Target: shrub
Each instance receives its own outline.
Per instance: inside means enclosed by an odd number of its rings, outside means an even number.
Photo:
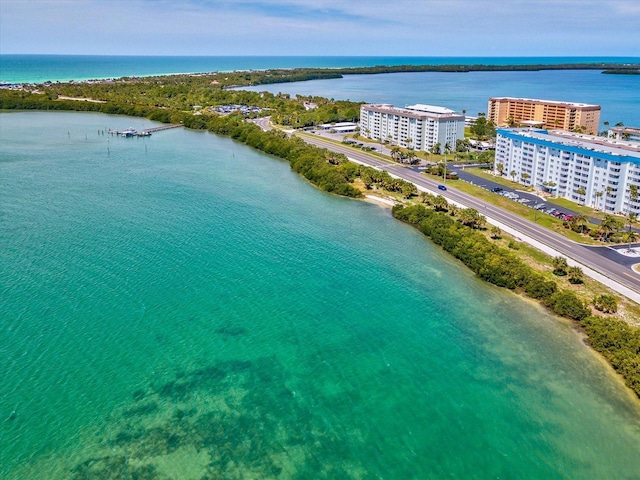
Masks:
[[[614,296],[606,294],[601,295],[597,296],[593,299],[593,304],[596,309],[605,313],[616,313],[618,308],[617,300]]]
[[[567,274],[567,268],[568,266],[566,258],[562,257],[558,256],[560,257],[554,257],[552,261],[553,267],[554,267],[553,274],[559,276],[563,276]]]
[[[545,303],[557,314],[571,319],[580,321],[589,316],[589,310],[575,294],[574,292],[568,291],[559,291],[550,296]]]

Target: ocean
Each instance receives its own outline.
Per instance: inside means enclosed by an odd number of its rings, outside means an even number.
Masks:
[[[2,479],[191,478],[524,478],[529,479],[638,478],[640,470],[640,403],[570,324],[551,316],[536,304],[481,282],[413,229],[396,221],[385,208],[323,193],[292,172],[286,163],[210,133],[173,129],[135,140],[109,136],[105,130],[154,126],[146,119],[68,112],[6,112],[0,114],[0,473]]]
[[[102,56],[80,55],[35,55],[1,54],[0,59],[0,81],[15,83],[41,83],[47,81],[78,81],[96,79],[187,73],[200,73],[218,71],[249,70],[261,70],[275,68],[334,68],[403,65],[483,64],[502,65],[583,63],[640,63],[640,57],[409,57],[395,56],[391,57],[351,56]]]

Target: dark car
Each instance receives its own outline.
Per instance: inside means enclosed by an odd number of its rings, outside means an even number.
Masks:
[[[443,190],[441,191],[446,191],[447,189],[445,185],[440,184],[439,186],[438,184],[438,189]]]

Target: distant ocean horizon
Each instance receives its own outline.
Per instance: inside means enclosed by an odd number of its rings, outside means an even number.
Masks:
[[[89,55],[1,54],[0,59],[0,81],[12,83],[31,83],[78,81],[136,76],[145,76],[242,70],[260,70],[276,68],[336,68],[407,65],[437,65],[454,64],[467,65],[480,64],[503,65],[598,63],[640,63],[640,57],[561,57],[510,57],[490,56],[484,57],[428,56],[424,57],[412,56],[153,56]]]

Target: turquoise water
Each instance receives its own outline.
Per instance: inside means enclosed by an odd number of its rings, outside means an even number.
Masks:
[[[640,405],[573,329],[529,302],[480,282],[409,227],[399,224],[383,208],[322,193],[291,172],[287,164],[219,136],[178,129],[159,132],[146,139],[125,139],[98,134],[106,128],[150,127],[149,120],[92,114],[29,112],[0,114],[0,475],[3,479],[58,478],[525,478],[529,479],[640,478]]]
[[[103,56],[81,55],[6,55],[0,55],[0,80],[15,83],[80,80],[168,74],[279,68],[323,68],[356,67],[384,65],[492,64],[496,65],[515,64],[609,63],[640,63],[640,57],[404,57],[322,56]]]
[[[465,109],[468,115],[475,115],[479,112],[487,112],[489,97],[509,96],[595,104],[601,106],[601,129],[605,120],[612,126],[619,122],[632,126],[640,124],[640,75],[616,75],[604,74],[596,70],[564,70],[560,71],[517,72],[484,72],[450,73],[437,72],[384,74],[376,75],[350,75],[337,79],[263,85],[242,88],[249,90],[320,96],[327,98],[346,99],[371,103],[389,103],[400,106],[411,105],[418,103],[446,106],[459,112]]]

